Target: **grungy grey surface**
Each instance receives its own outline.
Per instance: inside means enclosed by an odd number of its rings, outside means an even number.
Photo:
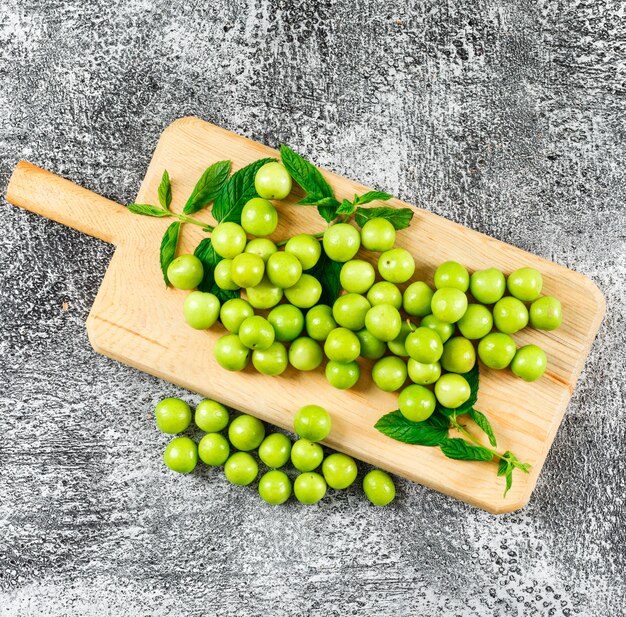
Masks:
[[[399,480],[396,504],[384,510],[371,507],[357,488],[332,495],[317,506],[264,507],[254,490],[229,486],[220,472],[204,468],[188,477],[173,477],[160,462],[166,438],[155,430],[150,410],[161,397],[179,395],[196,402],[197,397],[93,353],[85,333],[85,320],[113,248],[36,216],[0,204],[0,615],[239,615],[520,615],[624,615],[626,555],[624,377],[626,281],[626,28],[624,4],[612,0],[470,1],[217,0],[213,2],[0,0],[0,184],[4,187],[17,160],[24,157],[122,203],[132,201],[161,130],[173,120],[190,113],[273,146],[286,141],[319,164],[591,276],[607,295],[608,313],[528,508],[497,518],[415,484]]]

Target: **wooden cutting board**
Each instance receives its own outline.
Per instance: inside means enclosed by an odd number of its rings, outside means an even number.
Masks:
[[[519,345],[534,342],[546,350],[549,361],[548,371],[537,383],[525,383],[506,370],[498,372],[481,367],[481,384],[477,407],[490,418],[501,450],[512,450],[520,460],[533,464],[531,474],[514,473],[513,489],[503,499],[503,478],[496,478],[496,463],[454,461],[444,457],[437,448],[411,446],[391,440],[372,427],[382,414],[397,409],[397,394],[378,391],[369,377],[369,363],[362,365],[362,377],[355,390],[339,391],[327,384],[322,370],[302,374],[290,368],[281,377],[260,376],[251,367],[240,373],[228,373],[215,362],[211,348],[224,331],[219,324],[209,331],[195,331],[186,325],[181,310],[186,292],[165,288],[158,260],[160,238],[171,220],[134,216],[122,206],[23,161],[16,167],[7,190],[7,201],[111,243],[117,247],[86,323],[93,349],[112,358],[290,430],[294,413],[302,404],[319,403],[332,413],[333,429],[325,444],[355,457],[497,514],[518,509],[527,504],[604,314],[605,300],[596,285],[585,276],[418,208],[410,229],[398,232],[398,244],[412,252],[417,262],[416,278],[431,283],[436,265],[446,260],[458,260],[472,271],[495,266],[507,273],[521,266],[534,266],[544,274],[544,293],[560,297],[564,307],[563,327],[551,333],[528,329],[513,336]],[[157,186],[166,167],[172,180],[173,209],[179,212],[204,168],[219,160],[232,159],[233,171],[258,158],[278,155],[274,150],[193,117],[179,119],[163,132],[137,197],[137,203],[157,203]],[[280,223],[274,238],[284,238],[299,232],[322,232],[325,224],[313,208],[280,206]],[[339,199],[366,191],[366,187],[340,176],[324,172]],[[178,252],[192,252],[203,235],[199,227],[185,225]],[[291,196],[294,203],[302,196],[296,188]],[[205,211],[197,217],[213,222]],[[394,199],[396,206],[408,205]],[[363,254],[372,261],[376,256]]]

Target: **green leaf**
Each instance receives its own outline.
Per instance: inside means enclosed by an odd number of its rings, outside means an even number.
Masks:
[[[472,408],[469,411],[470,418],[476,423],[487,436],[492,447],[496,447],[497,443],[496,438],[491,425],[487,417],[481,412]]]
[[[231,161],[225,160],[215,163],[206,169],[196,184],[183,209],[183,213],[189,215],[197,212],[216,199],[227,180],[230,173]]]
[[[316,167],[286,145],[281,145],[280,152],[282,162],[291,176],[306,193],[318,195],[322,197],[334,197],[334,192],[317,167]]]
[[[212,293],[217,296],[221,303],[233,298],[240,297],[240,290],[233,291],[220,289],[215,282],[214,275],[215,266],[223,259],[215,251],[212,245],[210,238],[205,238],[199,244],[194,251],[194,255],[202,262],[204,271],[203,279],[198,286],[198,290]]]
[[[172,198],[172,194],[170,180],[167,170],[163,171],[161,182],[158,188],[158,195],[159,201],[161,205],[164,209],[169,210]]]
[[[147,204],[136,204],[134,203],[127,206],[128,210],[133,213],[136,214],[154,217],[167,217],[171,216],[171,212],[155,206]]]
[[[246,202],[252,198],[258,196],[254,184],[254,179],[259,168],[269,162],[275,161],[275,158],[265,158],[253,162],[234,173],[223,185],[216,198],[212,210],[213,217],[219,222],[231,222],[240,223],[242,209]]]
[[[437,410],[425,421],[434,427],[444,429],[448,431],[450,426],[450,422],[449,418]]]
[[[320,215],[326,222],[330,223],[336,218],[337,214],[337,205],[318,205],[317,209]]]
[[[322,249],[320,258],[315,266],[306,272],[318,279],[322,287],[322,292],[319,303],[332,306],[339,295],[341,289],[340,278],[340,272],[343,264],[330,259]]]
[[[334,193],[332,189],[319,170],[313,165],[286,145],[281,145],[280,152],[282,162],[287,169],[291,176],[304,191],[309,195],[315,195],[319,213],[326,222],[331,222],[336,218],[337,214],[336,210],[339,203],[335,198]],[[329,200],[325,203],[319,203],[325,198]]]
[[[415,445],[432,446],[436,446],[442,443],[447,439],[448,429],[434,426],[427,421],[421,422],[413,422],[408,420],[402,415],[400,411],[394,411],[381,417],[375,425],[375,428],[387,436],[401,442]]]
[[[440,448],[446,457],[457,460],[482,461],[490,461],[493,457],[492,453],[486,448],[479,446],[472,445],[462,438],[449,438],[440,443]]]
[[[382,201],[386,201],[392,198],[393,196],[385,192],[377,191],[369,191],[356,199],[355,201],[358,205],[362,205],[377,200]]]
[[[160,247],[160,264],[166,286],[169,286],[169,280],[167,274],[167,270],[170,264],[174,259],[178,242],[181,224],[180,222],[175,222],[168,226],[162,239]]]
[[[318,205],[321,200],[327,199],[320,195],[316,194],[307,194],[305,197],[298,201],[296,205]]]
[[[357,224],[361,227],[371,218],[383,218],[389,220],[396,230],[406,229],[410,224],[414,213],[412,209],[408,208],[374,207],[365,208],[357,207],[355,219]]]
[[[343,199],[339,207],[337,208],[336,213],[338,215],[349,215],[353,213],[355,209],[355,205],[346,199]]]
[[[308,194],[302,199],[297,202],[296,205],[313,205],[318,206],[318,211],[320,207],[334,207],[339,206],[339,202],[333,197],[324,197],[317,194]]]
[[[506,474],[509,470],[511,468],[511,464],[507,458],[511,453],[508,451],[504,453],[503,458],[500,459],[497,472],[497,476],[501,476]]]
[[[201,291],[206,292],[210,291],[215,282],[214,275],[215,266],[223,259],[215,252],[210,238],[205,238],[199,243],[194,252],[194,254],[202,263],[204,272],[202,281],[200,283],[197,288]]]
[[[470,412],[477,400],[479,384],[479,369],[477,361],[473,368],[468,372],[461,375],[467,380],[471,390],[469,399],[459,407],[454,409],[445,407],[437,403],[436,409],[445,415],[449,417],[453,415],[460,416]]]
[[[506,473],[505,478],[506,483],[505,490],[503,496],[505,498],[512,485],[513,477],[512,473],[512,469],[511,469]]]

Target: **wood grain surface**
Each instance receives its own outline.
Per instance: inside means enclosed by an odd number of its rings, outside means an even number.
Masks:
[[[115,244],[117,248],[87,320],[88,335],[96,351],[290,430],[294,412],[302,405],[314,402],[325,406],[333,416],[333,428],[326,445],[495,513],[513,511],[527,504],[605,311],[604,299],[596,285],[585,276],[417,208],[411,228],[398,233],[398,245],[411,251],[418,262],[414,279],[431,282],[436,265],[450,258],[464,263],[471,271],[496,265],[506,273],[522,266],[536,266],[544,276],[544,293],[560,297],[564,307],[563,327],[551,333],[528,329],[513,336],[519,345],[533,342],[546,349],[549,364],[547,374],[532,385],[514,377],[509,371],[492,371],[481,365],[481,385],[477,407],[490,418],[501,450],[512,450],[520,460],[533,464],[529,475],[516,472],[512,490],[503,498],[503,478],[496,478],[496,463],[462,462],[446,459],[437,449],[397,443],[372,428],[379,416],[397,408],[397,394],[380,392],[369,379],[369,363],[362,362],[362,378],[355,389],[341,392],[328,385],[321,370],[302,374],[290,368],[280,377],[262,376],[250,368],[238,374],[224,371],[213,358],[212,345],[224,331],[219,325],[208,331],[194,331],[185,324],[181,309],[185,292],[164,288],[158,257],[160,237],[171,220],[134,216],[126,208],[22,161],[16,168],[7,191],[7,201]],[[173,210],[180,210],[202,170],[217,160],[232,159],[233,171],[258,158],[277,154],[274,150],[193,117],[179,119],[163,132],[137,197],[138,203],[156,203],[161,172],[167,167],[172,180]],[[313,208],[293,207],[280,203],[280,222],[273,238],[284,238],[299,232],[321,232],[325,224]],[[339,199],[367,189],[361,185],[324,171]],[[203,235],[199,228],[187,224],[182,231],[179,252],[191,252]],[[296,202],[302,195],[294,189],[289,201]],[[212,223],[210,215],[204,211],[196,216]],[[376,256],[363,253],[360,257],[374,261]]]

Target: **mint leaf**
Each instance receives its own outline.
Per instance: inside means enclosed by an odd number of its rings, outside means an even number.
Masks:
[[[491,452],[485,447],[472,445],[462,438],[448,438],[441,443],[440,447],[445,456],[452,459],[459,460],[488,461],[492,460],[493,456]]]
[[[136,204],[134,203],[127,206],[128,210],[133,213],[136,214],[154,217],[167,217],[171,216],[171,212],[155,206],[147,204]]]
[[[506,484],[505,486],[505,490],[503,496],[505,498],[512,485],[512,479],[513,481],[512,473],[512,469],[510,469],[505,475]]]
[[[324,197],[317,194],[308,194],[302,199],[297,202],[296,205],[313,205],[318,206],[318,212],[321,207],[334,207],[338,206],[340,202],[339,202],[333,197]]]
[[[230,171],[231,161],[226,160],[215,163],[206,169],[196,184],[183,209],[183,214],[194,214],[215,200],[228,178]]]
[[[506,474],[511,468],[511,463],[507,460],[508,456],[512,454],[509,450],[503,454],[503,458],[500,459],[497,472],[497,476],[501,476]]]
[[[281,159],[283,164],[287,169],[290,175],[307,194],[316,196],[315,202],[304,202],[318,204],[318,211],[324,220],[331,223],[337,216],[336,210],[339,203],[335,198],[334,193],[332,189],[319,170],[313,165],[286,145],[281,145],[280,150]],[[323,204],[324,198],[328,200]]]
[[[412,209],[408,208],[374,207],[366,208],[357,207],[355,219],[357,224],[361,227],[371,218],[383,218],[389,220],[397,231],[409,227],[414,213]]]
[[[450,426],[450,422],[449,418],[436,409],[435,411],[425,422],[437,428],[444,429],[448,432]]]
[[[194,254],[202,263],[204,271],[203,279],[198,286],[198,290],[212,293],[217,296],[221,303],[233,298],[240,297],[240,290],[233,291],[220,289],[215,282],[214,275],[215,266],[223,259],[215,251],[212,245],[210,238],[204,238],[195,249]]]
[[[415,445],[430,446],[437,446],[444,442],[447,438],[448,428],[434,426],[427,421],[421,422],[413,422],[405,418],[400,411],[394,411],[383,416],[376,422],[375,428],[387,436],[401,442]]]
[[[481,412],[472,408],[469,411],[470,418],[476,423],[487,436],[492,447],[497,447],[497,442],[492,427],[487,417]]]
[[[316,167],[286,145],[281,145],[280,152],[282,162],[292,177],[306,193],[318,195],[321,197],[334,197],[334,192],[317,167]]]
[[[343,264],[330,259],[323,250],[317,264],[305,272],[318,279],[322,287],[322,292],[319,303],[332,306],[339,295],[341,289],[340,278],[340,272]]]
[[[210,291],[215,282],[214,275],[215,266],[221,261],[221,257],[215,252],[210,238],[205,238],[199,243],[194,252],[194,255],[202,262],[204,274],[202,280],[198,286],[197,289],[204,292]]]
[[[219,222],[231,222],[240,223],[242,209],[246,202],[252,198],[258,196],[254,184],[254,179],[259,168],[269,162],[275,161],[275,158],[265,158],[253,162],[234,173],[223,185],[216,198],[212,210],[213,217]]]
[[[349,215],[353,213],[355,209],[355,205],[346,199],[343,199],[341,203],[338,207],[336,211],[336,215]]]
[[[377,191],[369,191],[356,199],[355,202],[356,204],[361,205],[369,203],[376,200],[382,201],[386,201],[392,198],[393,196],[385,192]]]
[[[164,209],[169,210],[172,198],[172,194],[170,180],[167,170],[163,171],[161,182],[158,188],[158,195],[159,201],[161,205]]]
[[[160,264],[166,286],[169,286],[169,280],[167,274],[167,269],[175,257],[181,224],[180,222],[175,222],[168,226],[162,239],[160,247]]]
[[[322,196],[317,194],[312,193],[305,196],[305,197],[297,202],[297,205],[318,205],[321,200],[326,199]]]
[[[459,407],[454,409],[445,407],[438,403],[436,409],[448,417],[453,415],[460,416],[470,412],[477,400],[479,384],[479,371],[478,362],[476,362],[473,368],[468,372],[461,375],[467,380],[471,390],[469,399]]]
[[[330,223],[336,218],[337,214],[337,205],[318,205],[317,209],[320,215],[326,222]]]

